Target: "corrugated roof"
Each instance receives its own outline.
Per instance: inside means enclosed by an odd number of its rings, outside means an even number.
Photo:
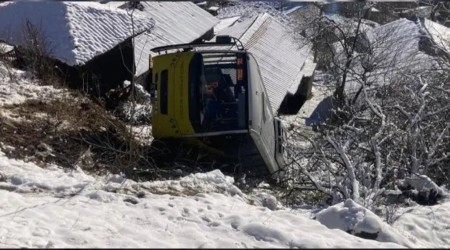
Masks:
[[[51,43],[51,57],[52,57],[70,65],[82,65],[96,56],[106,52],[133,35],[131,27],[131,17],[125,10],[119,9],[113,9],[96,2],[68,2],[50,1],[46,2],[36,1],[21,1],[19,2],[9,2],[0,4],[0,39],[15,45],[24,45],[26,41],[23,35],[23,29],[27,19],[29,21],[44,32],[47,40]],[[141,15],[138,13],[134,15],[135,34],[141,32],[152,27],[153,23],[152,19]]]
[[[311,51],[311,45],[306,45],[302,47],[298,45],[305,42],[296,41],[290,31],[278,21],[270,15],[266,13],[257,16],[239,21],[227,28],[220,30],[217,35],[229,35],[240,39],[246,49],[253,54],[259,65],[260,69],[273,112],[276,113],[283,100],[288,92],[295,93],[304,75],[311,74],[311,68],[315,68],[315,64],[309,60],[307,61]]]
[[[219,21],[218,19],[192,2],[161,2],[152,1],[148,2],[141,2],[144,7],[142,13],[155,20],[155,27],[150,34],[145,33],[136,37],[135,40],[136,75],[140,75],[147,71],[149,67],[149,54],[156,55],[150,49],[161,46],[185,43],[189,43],[199,38],[216,25]]]

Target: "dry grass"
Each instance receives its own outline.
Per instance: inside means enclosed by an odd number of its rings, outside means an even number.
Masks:
[[[48,101],[31,100],[24,103],[0,107],[0,136],[4,145],[12,146],[14,149],[5,150],[8,157],[17,158],[35,162],[43,167],[53,163],[64,167],[73,168],[77,166],[91,173],[102,174],[108,172],[125,174],[130,178],[138,178],[139,173],[146,172],[146,179],[156,179],[159,175],[151,159],[148,147],[140,145],[130,134],[124,123],[110,114],[100,105],[74,92],[71,98],[47,100]]]

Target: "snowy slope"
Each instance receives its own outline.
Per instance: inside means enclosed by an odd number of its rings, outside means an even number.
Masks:
[[[88,176],[80,170],[65,170],[53,165],[44,169],[33,164],[6,158],[0,151],[0,173],[2,177],[0,183],[0,247],[56,247],[60,248],[75,247],[184,247],[189,248],[194,247],[225,248],[258,247],[268,248],[275,247],[323,247],[327,248],[342,247],[400,247],[400,245],[361,239],[339,230],[331,230],[302,214],[288,209],[271,210],[265,207],[250,205],[247,198],[233,184],[232,177],[226,177],[218,170],[203,174],[190,175],[179,180],[149,183],[137,183],[117,175],[98,177]]]

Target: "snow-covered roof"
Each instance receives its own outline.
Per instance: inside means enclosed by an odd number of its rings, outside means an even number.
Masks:
[[[273,16],[276,16],[278,21],[284,23],[288,23],[292,20],[283,12],[278,9],[278,5],[277,1],[234,1],[233,5],[224,6],[219,9],[217,17],[221,19],[226,18],[238,16],[249,18],[257,16],[257,15],[267,13]]]
[[[423,24],[426,29],[427,30],[430,37],[434,42],[437,46],[444,50],[448,53],[450,53],[450,28],[449,28],[438,23],[432,21],[428,19],[424,19],[424,20]]]
[[[50,43],[51,41],[50,56],[63,62],[69,65],[82,65],[89,61],[96,56],[106,52],[133,35],[131,25],[131,17],[125,10],[112,8],[96,2],[70,2],[50,1],[46,2],[36,1],[19,1],[17,2],[8,2],[0,4],[0,39],[15,45],[24,45],[23,27],[28,19],[36,27],[41,28]],[[136,12],[134,15],[134,30],[136,34],[145,31],[153,26],[153,20]]]
[[[406,61],[419,52],[419,42],[422,35],[420,29],[415,22],[404,18],[402,18],[395,21],[385,24],[367,32],[367,36],[375,50],[376,53],[380,53],[385,58],[384,62],[392,65],[392,60],[399,62]]]
[[[214,27],[214,32],[216,33],[223,29],[232,25],[238,20],[240,19],[240,16],[236,16],[232,17],[220,19],[219,23]]]
[[[219,7],[217,6],[211,6],[213,7],[209,7],[208,10],[213,11],[218,11],[219,9]]]
[[[260,69],[273,112],[277,111],[283,100],[288,92],[295,93],[302,79],[305,75],[311,75],[311,69],[316,67],[312,60],[307,60],[311,54],[311,46],[307,45],[300,47],[299,44],[304,42],[295,41],[294,37],[287,28],[269,14],[265,13],[236,22],[231,26],[220,30],[217,35],[229,35],[240,39],[246,49],[253,54],[259,65]]]
[[[283,13],[287,15],[291,14],[299,9],[305,7],[303,6],[296,6],[283,10]]]
[[[203,1],[201,2],[197,2],[196,5],[201,6],[206,6],[207,5],[207,1]]]
[[[14,48],[14,47],[6,43],[2,42],[0,42],[0,53],[12,51]]]
[[[368,72],[367,81],[372,83],[381,84],[388,84],[392,81],[401,76],[400,72],[405,69],[416,70],[423,70],[434,66],[432,57],[420,50],[419,45],[424,36],[423,29],[419,22],[413,21],[403,18],[397,20],[380,26],[370,30],[366,30],[365,34],[369,42],[371,51],[370,56],[357,57],[368,61],[376,67],[370,72]],[[356,76],[349,76],[345,88],[347,93],[352,93],[357,91],[361,85],[359,82],[360,77]],[[361,73],[363,69],[352,69],[356,72]]]
[[[379,24],[373,21],[365,19],[362,19],[360,24],[357,20],[350,18],[349,18],[336,14],[327,14],[326,17],[330,20],[336,23],[337,26],[341,27],[341,29],[343,29],[345,33],[353,33],[356,28],[358,27],[358,22],[360,31],[365,32],[369,32],[375,28],[380,26]],[[336,31],[335,32],[336,36],[341,36],[340,32]]]
[[[101,3],[109,7],[114,9],[119,8],[123,6],[128,2],[126,1],[101,1]]]
[[[184,43],[189,43],[199,38],[214,27],[219,21],[218,19],[192,2],[162,2],[151,1],[140,3],[145,7],[141,13],[155,20],[155,27],[150,34],[144,33],[135,38],[135,49],[136,71],[136,75],[140,75],[146,72],[149,67],[149,55],[157,55],[149,50],[153,48],[160,46],[170,45]]]

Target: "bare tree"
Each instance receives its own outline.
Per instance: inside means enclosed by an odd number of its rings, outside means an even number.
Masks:
[[[20,60],[23,60],[23,64],[27,67],[29,67],[34,74],[39,78],[44,81],[48,81],[52,79],[55,75],[54,67],[54,63],[50,58],[51,53],[53,52],[54,46],[48,37],[42,25],[32,23],[32,22],[26,19],[22,28],[22,38],[23,44],[19,48],[19,56]]]
[[[448,27],[450,26],[450,2],[446,1],[438,0],[420,0],[421,5],[430,6],[432,7],[430,18],[431,20],[439,23]]]
[[[450,141],[449,124],[449,68],[445,57],[437,57],[418,51],[420,34],[414,31],[420,25],[407,20],[400,20],[381,29],[382,32],[371,32],[371,38],[363,37],[364,33],[361,29],[363,13],[355,21],[356,25],[346,28],[347,22],[339,23],[326,17],[318,17],[318,22],[303,34],[315,34],[317,47],[329,53],[329,66],[322,68],[333,75],[336,84],[335,101],[335,118],[327,121],[319,127],[319,133],[310,138],[308,147],[295,145],[294,141],[305,140],[303,128],[292,128],[290,137],[292,141],[287,150],[290,163],[282,183],[288,186],[289,194],[313,190],[328,196],[331,203],[350,198],[372,209],[386,201],[386,190],[406,190],[410,184],[421,176],[429,175],[438,185],[449,184],[447,167],[450,155],[448,151]],[[437,197],[428,193],[426,203]],[[412,29],[414,36],[403,29]],[[367,5],[362,7],[361,11],[367,10]],[[325,30],[330,36],[323,36]]]

